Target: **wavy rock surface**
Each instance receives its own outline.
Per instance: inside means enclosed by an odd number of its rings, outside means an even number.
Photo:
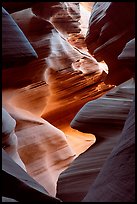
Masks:
[[[113,128],[113,133],[115,137],[104,139],[104,134],[107,138],[112,132],[107,126],[101,133],[96,133],[102,135],[103,139],[98,142],[99,137],[97,137],[97,143],[95,143],[95,137],[92,132],[83,133],[70,127],[70,122],[82,106],[87,102],[98,98],[114,87],[114,84],[106,84],[103,82],[106,76],[107,67],[104,62],[98,63],[87,51],[83,36],[80,32],[81,30],[79,21],[80,19],[79,6],[70,2],[60,3],[51,2],[48,4],[42,3],[37,3],[30,8],[17,12],[13,13],[12,16],[24,33],[37,53],[38,59],[29,63],[24,66],[17,66],[2,70],[2,79],[3,89],[2,91],[3,105],[17,122],[16,131],[19,143],[19,153],[26,166],[28,173],[41,184],[42,184],[49,193],[54,196],[56,195],[56,186],[59,175],[72,163],[72,168],[74,163],[74,168],[72,171],[73,179],[68,178],[68,172],[61,175],[58,186],[58,195],[63,200],[81,200],[86,193],[90,184],[96,177],[107,156],[112,149],[121,131],[122,125],[116,130]],[[88,170],[78,162],[85,160]],[[90,177],[91,181],[86,173],[89,169],[94,173]],[[126,112],[122,112],[124,119],[130,105],[130,99]],[[120,94],[123,101],[127,98],[123,96],[124,90]],[[77,172],[77,164],[83,169]],[[78,43],[74,43],[73,38],[76,37]],[[96,163],[91,162],[90,151],[92,152],[92,160]],[[109,98],[118,98],[115,94]],[[80,154],[88,149],[87,154]],[[113,108],[117,110],[115,102]],[[82,174],[84,178],[79,182]],[[44,6],[45,4],[48,6],[49,10]],[[84,186],[84,192],[80,190]],[[96,144],[92,147],[89,147],[94,143]],[[98,109],[101,104],[97,104]],[[120,115],[116,115],[117,120]],[[124,103],[122,110],[125,108]],[[119,106],[119,100],[115,100],[117,101]],[[100,129],[97,127],[96,131]]]
[[[80,202],[88,192],[90,186],[92,186],[102,167],[105,162],[110,154],[112,150],[116,145],[119,139],[126,119],[130,110],[134,95],[135,89],[133,79],[128,81],[113,89],[98,99],[89,102],[84,105],[74,118],[71,123],[71,127],[83,132],[89,133],[93,133],[96,138],[96,142],[85,152],[75,159],[67,170],[66,170],[59,176],[57,188],[57,197],[58,197],[65,202]],[[96,197],[93,201],[99,200],[96,194]],[[101,199],[107,200],[106,195]],[[113,175],[111,180],[112,186],[113,182]],[[88,193],[89,198],[92,191]],[[114,164],[112,168],[116,168]],[[134,170],[131,166],[131,171]],[[133,180],[128,181],[133,183]],[[102,188],[106,189],[105,188],[102,184]],[[90,202],[90,198],[89,200],[85,202]],[[117,162],[116,166],[119,165]]]
[[[113,80],[113,83],[117,84],[117,85],[131,78],[132,76],[132,70],[130,73],[130,69],[125,68],[125,64],[123,64],[119,63],[118,56],[122,51],[125,47],[126,43],[135,37],[135,3],[133,2],[96,2],[93,7],[90,18],[88,31],[86,37],[86,41],[89,52],[99,61],[103,59],[107,64],[109,69],[109,73],[106,79],[106,83],[111,83]]]
[[[51,195],[55,196],[56,192],[56,184],[59,174],[69,166],[74,159],[88,148],[95,142],[95,138],[93,134],[84,134],[72,129],[69,124],[76,113],[87,101],[93,98],[97,98],[112,87],[104,84],[101,80],[106,75],[103,71],[104,64],[99,64],[93,58],[82,54],[71,46],[67,41],[63,39],[51,23],[34,15],[31,11],[31,9],[27,9],[13,13],[12,16],[24,33],[28,39],[38,55],[38,59],[29,63],[26,65],[10,67],[10,69],[3,69],[3,105],[6,109],[16,121],[17,123],[15,131],[18,138],[18,150],[21,158],[25,164],[29,174],[41,184],[42,184]],[[86,62],[86,66],[82,65],[83,61]],[[60,20],[60,24],[58,20],[58,25],[61,25],[61,18]],[[88,68],[88,67],[92,66],[93,70]],[[71,28],[71,22],[68,22],[68,23]],[[44,119],[40,119],[42,115]]]

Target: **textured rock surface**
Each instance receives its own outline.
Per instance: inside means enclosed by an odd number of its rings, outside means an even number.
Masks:
[[[119,62],[122,66],[126,65],[124,66],[128,67],[135,77],[135,38],[131,40],[125,45],[125,46],[121,53],[118,57]]]
[[[18,140],[16,135],[15,132],[16,121],[12,118],[4,108],[2,108],[2,147],[14,161],[26,171],[26,170],[25,166],[20,157],[18,151]]]
[[[109,74],[107,77],[106,82],[110,82],[114,81],[115,84],[119,84],[127,80],[131,77],[132,73],[123,65],[119,64],[118,56],[122,51],[127,42],[131,40],[131,39],[135,37],[135,3],[133,2],[96,2],[94,5],[89,23],[89,29],[86,37],[86,41],[88,49],[91,54],[95,56],[96,59],[101,60],[103,59],[107,64],[109,68]]]
[[[90,185],[93,184],[104,163],[119,139],[126,119],[132,103],[135,91],[134,83],[132,79],[111,90],[111,91],[96,100],[91,101],[85,104],[82,109],[78,112],[71,123],[72,127],[80,131],[88,133],[92,133],[96,136],[96,141],[94,145],[90,147],[87,151],[82,154],[71,164],[69,168],[62,173],[59,178],[57,188],[57,196],[61,198],[64,202],[77,202],[81,201],[88,191]],[[128,181],[134,182],[132,178]],[[91,200],[95,202],[97,199]],[[132,167],[131,170],[132,171],[134,167]],[[113,176],[112,178],[111,178],[113,183]],[[103,185],[102,188],[106,188]],[[88,194],[92,194],[92,190],[91,192]],[[134,157],[134,155],[131,156]]]
[[[122,52],[118,57],[119,60],[134,60],[135,58],[135,38],[131,40],[127,43]],[[127,62],[128,64],[128,61]]]
[[[19,202],[17,201],[14,199],[13,199],[6,197],[2,196],[2,202]]]
[[[18,26],[13,19],[9,14],[3,7],[2,9],[2,52],[3,66],[9,67],[14,65],[17,64],[17,65],[22,64],[29,61],[33,60],[37,58],[37,55],[35,51],[24,34]]]
[[[2,93],[3,105],[17,122],[16,131],[19,143],[19,153],[27,168],[28,173],[41,184],[43,185],[50,194],[54,196],[56,193],[56,183],[61,172],[67,168],[76,157],[78,157],[72,164],[68,170],[62,174],[59,180],[58,195],[64,200],[72,199],[72,202],[76,200],[81,200],[86,195],[89,185],[93,183],[108,155],[111,151],[121,132],[122,126],[127,114],[129,106],[132,100],[128,100],[132,94],[131,89],[127,87],[111,93],[107,96],[108,106],[113,104],[116,119],[121,123],[116,129],[112,120],[111,129],[104,125],[99,127],[95,124],[96,143],[90,147],[95,141],[95,137],[92,132],[84,133],[77,131],[70,127],[70,123],[74,116],[86,102],[99,98],[107,91],[111,89],[115,83],[118,84],[132,76],[130,72],[121,70],[111,55],[115,55],[115,51],[125,48],[119,47],[119,42],[123,43],[128,35],[128,31],[117,36],[113,33],[113,24],[111,21],[107,26],[103,28],[103,40],[106,35],[106,40],[112,37],[112,40],[108,41],[104,46],[110,49],[103,49],[103,53],[110,57],[108,64],[110,69],[110,60],[111,62],[111,67],[115,68],[114,73],[112,69],[110,75],[111,83],[107,85],[103,82],[105,80],[107,67],[103,62],[99,63],[89,54],[84,39],[85,41],[80,25],[80,21],[79,4],[70,2],[38,2],[30,8],[11,14],[13,18],[17,23],[26,36],[38,55],[38,59],[29,63],[24,66],[15,66],[10,69],[2,69],[2,82],[3,88]],[[100,12],[98,17],[93,15],[95,22],[94,26],[98,25],[96,19],[100,18],[103,12]],[[96,101],[98,110],[102,111],[99,101],[105,101],[101,99]],[[108,6],[112,2],[105,2],[102,4]],[[133,19],[134,11],[128,20]],[[101,5],[101,11],[107,11]],[[103,18],[103,23],[110,19]],[[129,28],[129,33],[134,36],[134,30],[132,34]],[[84,161],[83,167],[79,161]],[[123,111],[119,113],[120,109],[120,104]],[[110,14],[114,15],[112,8]],[[88,151],[81,155],[87,148]],[[131,25],[125,23],[121,29],[126,25]],[[98,59],[98,53],[94,53]],[[101,117],[98,114],[97,121]],[[112,32],[105,32],[110,29]],[[121,40],[124,35],[124,41]],[[87,42],[88,47],[91,44]],[[99,28],[96,32],[100,32]],[[106,59],[104,55],[102,59]],[[119,105],[118,110],[116,105]],[[106,118],[105,122],[109,121]],[[69,175],[72,175],[71,180]]]
[[[73,162],[70,167],[61,174],[58,181],[57,194],[61,199],[67,202],[81,201],[85,195],[84,202],[115,202],[134,202],[135,196],[135,164],[134,160],[135,156],[135,127],[134,102],[130,113],[122,132],[122,129],[132,102],[134,94],[134,89],[130,83],[128,88],[126,84],[111,91],[107,94],[96,100],[88,103],[81,109],[71,123],[72,127],[85,132],[91,132],[95,134],[96,138],[96,143]],[[90,53],[94,55],[98,60],[102,59],[106,61],[109,67],[109,74],[106,82],[110,81],[119,84],[132,76],[134,71],[134,51],[134,40],[128,43],[127,42],[134,37],[134,11],[135,13],[134,3],[129,4],[129,9],[126,3],[116,4],[112,2],[97,2],[94,7],[91,15],[89,29],[86,39],[87,46]],[[122,5],[125,10],[128,8],[128,12],[119,12],[116,16],[116,10],[120,10]],[[121,22],[128,20],[126,25]],[[123,51],[118,60],[118,56],[123,49]],[[127,61],[123,60],[126,56]],[[126,71],[127,67],[130,71]],[[131,15],[129,13],[133,11]],[[116,30],[115,26],[118,27]]]
[[[106,75],[103,71],[104,64],[99,64],[91,57],[87,57],[76,50],[61,37],[51,23],[35,16],[31,11],[31,9],[26,9],[22,11],[13,13],[12,16],[23,31],[27,37],[37,53],[39,58],[35,62],[31,62],[24,66],[15,66],[8,69],[3,69],[3,105],[17,122],[16,131],[18,138],[19,147],[18,150],[21,157],[26,166],[28,173],[41,184],[45,187],[48,192],[52,195],[56,195],[56,183],[59,175],[80,153],[84,151],[95,142],[95,138],[93,134],[84,134],[72,129],[69,124],[79,108],[90,99],[98,97],[113,86],[106,86],[101,80]],[[87,70],[82,64],[82,71],[85,70],[83,74],[75,64],[78,64],[80,59],[87,61],[86,66],[92,66],[94,70]],[[42,115],[45,119],[40,119]],[[59,131],[57,128],[61,129],[63,132]],[[51,124],[56,126],[58,128],[53,127]],[[87,92],[83,91],[87,88]],[[48,72],[52,69],[51,73]],[[50,124],[46,120],[50,121]]]
[[[92,186],[89,189],[88,193],[83,200],[83,202],[107,202],[111,201],[120,202],[135,202],[135,101],[133,101],[132,106],[127,119],[124,126],[122,133],[113,150],[104,164],[103,167],[100,172]]]
[[[56,202],[56,203],[60,202],[60,200],[49,195],[47,191],[37,182],[31,177],[18,165],[12,160],[4,150],[2,150],[2,195],[5,197],[7,197],[15,200],[21,202],[29,202],[27,201],[33,202],[37,200],[38,201]]]

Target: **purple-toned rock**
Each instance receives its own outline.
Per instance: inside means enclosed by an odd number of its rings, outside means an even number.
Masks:
[[[15,162],[22,168],[26,171],[26,168],[24,164],[19,155],[18,150],[18,140],[16,135],[15,132],[16,121],[14,120],[4,108],[2,108],[2,147]]]
[[[112,150],[116,145],[120,137],[124,123],[126,119],[132,103],[135,91],[134,87],[134,83],[133,79],[128,81],[113,89],[98,99],[90,101],[84,105],[76,115],[70,124],[72,128],[76,129],[83,132],[89,133],[93,133],[96,138],[96,142],[85,152],[73,161],[69,168],[64,171],[60,176],[58,180],[57,191],[57,196],[61,199],[66,202],[80,202],[88,192],[89,188],[94,182],[100,171],[104,163],[107,159]],[[111,180],[109,183],[114,182],[113,177],[116,176],[111,174]],[[98,184],[98,188],[105,188],[105,184],[100,187]],[[115,191],[116,197],[118,193],[119,195],[119,190]],[[133,183],[131,176],[128,181]],[[98,201],[99,197],[96,198],[98,199],[94,199],[94,202]],[[132,165],[130,170],[134,170]],[[113,201],[111,197],[109,201]],[[134,153],[132,156],[134,160]],[[121,174],[119,171],[119,175]],[[125,199],[129,199],[125,197]],[[105,201],[107,201],[107,197]],[[118,179],[117,184],[118,186]],[[111,169],[111,163],[110,166]]]
[[[133,2],[96,2],[93,7],[93,8],[89,22],[89,27],[86,38],[86,43],[90,54],[94,55],[95,58],[99,61],[104,60],[107,64],[109,68],[109,73],[106,81],[109,83],[119,84],[131,78],[131,74],[125,66],[125,64],[121,65],[121,64],[118,59],[118,57],[122,51],[127,42],[134,38],[135,34],[135,3]]]
[[[94,182],[90,187],[87,194],[83,200],[83,202],[135,202],[135,101],[133,101],[132,106],[127,119],[124,126],[122,133],[113,150],[107,159],[95,181]]]
[[[14,65],[21,65],[26,63],[37,58],[37,55],[35,51],[22,31],[19,27],[15,22],[9,13],[3,8],[2,9],[2,52],[3,66],[6,67],[10,67]]]

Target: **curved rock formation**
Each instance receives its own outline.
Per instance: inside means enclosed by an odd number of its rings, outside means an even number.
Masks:
[[[97,88],[92,97],[97,97],[105,91],[111,88],[111,86],[105,86],[100,80],[104,75],[101,67],[92,57],[87,58],[76,50],[64,40],[50,23],[42,19],[35,16],[29,9],[11,14],[12,16],[24,33],[37,53],[39,58],[35,61],[30,62],[24,66],[15,66],[8,69],[3,69],[3,105],[17,122],[16,131],[18,138],[19,147],[18,150],[21,157],[26,166],[28,173],[46,188],[47,191],[52,195],[56,195],[56,184],[59,174],[82,152],[95,142],[95,137],[91,134],[83,134],[70,128],[69,123],[77,111],[88,99],[85,94],[80,91],[80,86],[78,86],[75,93],[70,86],[69,93],[64,88],[64,94],[59,82],[62,81],[63,83],[66,88],[70,82],[73,88],[78,80],[81,79],[81,87],[84,82],[86,82],[83,86],[88,88],[89,96],[91,91],[89,86],[93,84],[92,91],[96,86],[96,82],[100,88],[99,92]],[[93,71],[83,73],[79,71],[73,71],[72,62],[76,63],[76,60],[80,60],[82,57],[86,58],[82,60],[88,59],[88,63],[95,66]],[[66,96],[66,91],[68,96],[68,102],[71,98],[73,105],[70,114],[65,115],[67,112],[64,104],[67,100],[62,95]],[[54,127],[46,121],[41,119],[43,112],[46,116],[46,119],[53,123],[56,121],[55,117],[59,114],[60,117],[57,121],[56,127],[60,128],[63,132]],[[54,75],[45,76],[45,71],[48,70],[48,66],[54,68]],[[80,98],[81,98],[81,93],[83,98],[83,99],[76,108],[75,103]],[[57,88],[61,93],[61,98],[56,97],[56,92]],[[54,143],[54,152],[50,154],[52,143]],[[62,119],[65,122],[63,127],[59,126]],[[46,100],[50,96],[48,104]],[[65,109],[61,109],[62,104]],[[35,27],[36,22],[39,26]],[[52,98],[52,92],[55,93]],[[62,101],[63,97],[66,101]],[[48,113],[44,111],[48,109]],[[57,106],[54,105],[54,100]],[[49,140],[49,135],[52,140]],[[71,118],[68,120],[68,116]],[[50,121],[50,118],[54,119]]]
[[[112,201],[119,202],[135,202],[135,101],[133,101],[132,105],[120,137],[116,144],[111,153],[108,157],[101,170],[95,181],[90,187],[87,194],[83,200],[82,202],[108,202],[114,200]]]
[[[103,165],[107,159],[110,154],[112,150],[116,145],[119,140],[123,127],[132,103],[135,92],[134,81],[131,79],[108,92],[108,93],[99,98],[100,99],[93,100],[85,104],[75,116],[71,123],[71,127],[83,132],[89,133],[93,133],[96,138],[96,142],[85,152],[75,159],[67,170],[66,170],[59,176],[57,188],[57,197],[58,197],[65,202],[80,202],[88,192],[90,185],[92,186],[102,168]],[[111,174],[111,180],[107,183],[113,183],[113,177]],[[112,167],[112,169],[121,164],[117,163]],[[109,198],[104,196],[105,197],[100,197],[106,201]],[[91,201],[96,202],[98,200],[98,196],[97,198]],[[105,187],[102,183],[101,187],[105,189]],[[135,167],[131,167],[131,172]],[[92,195],[92,190],[88,193]],[[86,202],[90,202],[90,199],[86,200]],[[129,180],[129,181],[133,182],[133,179]],[[122,202],[123,198],[120,198]],[[131,156],[134,158],[134,155]],[[120,180],[120,177],[117,178]],[[101,202],[101,198],[99,201]]]
[[[134,36],[134,3],[119,2],[119,6],[114,2],[96,2],[93,7],[89,24],[89,30],[85,41],[85,27],[81,26],[82,11],[82,6],[87,9],[84,2],[36,2],[25,4],[21,3],[16,7],[14,3],[9,6],[5,3],[10,12],[17,11],[7,16],[16,25],[17,31],[22,31],[28,46],[31,50],[33,54],[37,54],[38,58],[31,61],[21,61],[17,64],[11,65],[7,60],[8,68],[3,63],[2,78],[2,100],[3,106],[17,122],[15,131],[17,135],[19,144],[18,151],[21,158],[25,164],[27,169],[27,174],[21,169],[18,171],[19,166],[9,159],[8,155],[3,154],[5,164],[7,169],[4,172],[5,180],[10,177],[10,184],[8,190],[2,196],[12,198],[18,201],[23,201],[28,199],[25,194],[31,192],[30,201],[45,201],[62,202],[55,198],[57,189],[57,196],[64,201],[85,201],[87,202],[100,200],[109,201],[134,201],[134,181],[131,179],[135,176],[133,166],[129,164],[134,160],[134,115],[132,115],[131,126],[131,142],[127,139],[123,145],[123,139],[117,143],[119,138],[130,107],[134,93],[134,85],[128,81],[127,83],[114,89],[111,89],[116,85],[133,77],[134,67],[134,40],[128,43]],[[120,170],[117,175],[121,179],[110,182],[111,177],[103,176],[107,166],[108,176],[110,175],[111,168],[110,164],[112,160],[112,167],[116,167],[115,157],[115,150],[117,157],[119,170],[122,166],[123,174]],[[128,170],[127,175],[131,172],[133,177],[123,182],[121,178],[125,178],[124,163],[127,158],[126,166]],[[13,188],[13,174],[15,175],[14,182],[22,187],[19,191],[19,197],[15,191],[11,191],[11,185]],[[115,184],[118,185],[118,180],[123,188],[117,195]],[[108,196],[104,197],[101,193],[111,188],[111,192]],[[89,19],[89,11],[92,7],[92,2],[85,2],[90,4],[86,18]],[[105,179],[112,184],[105,186],[101,183]],[[128,183],[132,190],[127,193],[128,188],[126,187]],[[28,187],[27,178],[33,185]],[[117,173],[117,168],[113,168],[113,174]],[[11,172],[8,162],[11,164],[13,172]],[[122,138],[126,137],[124,128]],[[20,174],[24,178],[25,182],[20,179]],[[118,11],[123,7],[123,13]],[[118,143],[114,152],[112,149]],[[127,196],[123,197],[124,191]],[[100,192],[96,194],[101,187]],[[125,128],[129,125],[126,123]],[[111,152],[112,156],[108,157]],[[97,58],[93,58],[92,54]],[[115,12],[118,12],[116,17]],[[106,166],[103,167],[104,162]],[[109,65],[107,66],[104,61]]]
[[[18,26],[13,19],[3,7],[2,9],[2,50],[3,66],[5,67],[9,66],[13,66],[29,62],[30,61],[37,58],[37,55],[35,51],[27,39],[24,34]]]
[[[5,150],[16,163],[20,166],[26,171],[26,170],[25,166],[20,157],[18,151],[18,140],[16,135],[15,132],[16,121],[12,118],[4,108],[2,108],[2,148],[5,149]]]
[[[2,150],[2,189],[3,201],[5,201],[5,200],[10,202],[14,201],[21,202],[29,202],[27,201],[33,202],[37,200],[38,201],[57,202],[55,203],[61,202],[60,200],[54,197],[50,196],[43,186],[42,186],[37,182],[30,176],[18,165],[12,160],[4,150]],[[7,184],[8,182],[8,186]]]
[[[93,7],[93,9],[91,13],[91,17],[89,23],[89,27],[88,32],[86,38],[86,43],[89,51],[98,61],[103,60],[107,63],[109,69],[109,73],[106,79],[106,83],[110,83],[112,82],[117,85],[131,78],[133,73],[123,65],[123,67],[120,62],[119,64],[118,56],[122,51],[127,42],[134,38],[135,36],[135,3],[133,2],[96,2]]]
[[[57,194],[63,201],[76,202],[80,201],[85,202],[135,202],[135,113],[133,97],[134,97],[134,87],[128,82],[121,85],[107,94],[96,100],[88,103],[79,111],[71,123],[72,127],[85,132],[91,132],[95,134],[96,138],[96,143],[89,149],[77,158],[70,166],[70,167],[61,174],[58,181],[58,186]],[[134,29],[134,16],[135,10],[134,3],[128,4],[122,2],[118,4],[114,2],[98,2],[94,4],[90,19],[89,30],[87,34],[86,41],[89,52],[95,56],[99,60],[103,60],[108,63],[109,73],[105,81],[113,82],[115,84],[119,84],[134,75],[134,40],[130,40],[135,36]],[[116,17],[115,12],[121,9],[123,6],[123,13],[119,12]],[[127,21],[127,24],[122,24],[122,21]],[[131,109],[127,119],[126,118],[131,106]],[[133,13],[129,17],[131,10]],[[116,25],[119,29],[114,29]],[[125,126],[122,132],[123,125]],[[125,125],[124,124],[124,120],[126,120]]]

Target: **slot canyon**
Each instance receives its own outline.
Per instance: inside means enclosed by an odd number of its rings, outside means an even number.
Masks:
[[[135,202],[135,102],[134,98],[135,92],[135,2],[35,2],[2,2],[2,9],[2,202],[42,201],[55,202]]]

